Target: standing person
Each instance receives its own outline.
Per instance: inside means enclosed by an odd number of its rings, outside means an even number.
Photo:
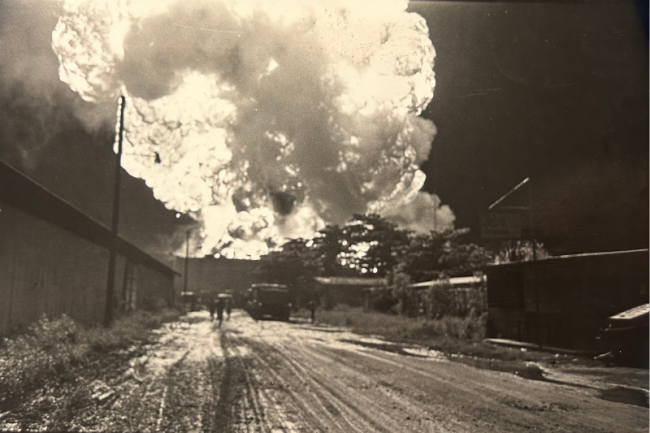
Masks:
[[[219,326],[220,327],[222,326],[224,309],[224,303],[222,299],[217,299],[216,306],[217,318]]]
[[[232,299],[226,299],[226,302],[225,307],[227,316],[227,320],[230,320],[232,305]]]
[[[208,306],[210,314],[210,320],[213,321],[214,321],[215,306],[215,302],[214,299],[210,299],[208,303]]]
[[[308,303],[308,307],[311,313],[311,323],[314,324],[315,322],[315,313],[317,304],[315,300],[315,299],[312,298]]]

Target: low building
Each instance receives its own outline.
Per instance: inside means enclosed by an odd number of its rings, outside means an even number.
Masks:
[[[599,330],[605,323],[606,318],[631,308],[648,302],[648,249],[639,250],[559,256],[536,261],[490,266],[486,268],[488,291],[488,337],[534,343],[544,346],[591,352],[598,350],[597,337]]]
[[[27,326],[43,315],[54,317],[65,314],[86,325],[100,324],[104,320],[108,271],[109,251],[113,238],[110,230],[62,199],[6,164],[0,161],[0,335],[5,335],[13,329]],[[117,258],[114,291],[115,313],[136,309],[152,309],[173,305],[175,271],[131,243],[120,238],[117,244]]]
[[[387,280],[384,278],[362,278],[340,277],[315,277],[316,290],[320,297],[322,305],[326,308],[330,308],[336,305],[363,306],[366,298],[366,291],[369,289],[387,287]]]
[[[479,314],[485,312],[487,307],[486,292],[486,275],[476,275],[456,277],[429,281],[412,284],[409,288],[412,292],[406,302],[416,305],[407,305],[406,309],[416,315],[434,316],[437,314],[446,315],[465,316],[471,313]],[[431,294],[435,292],[445,293],[437,301],[445,305],[436,305],[436,301]]]

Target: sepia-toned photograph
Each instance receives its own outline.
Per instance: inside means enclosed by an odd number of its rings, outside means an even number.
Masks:
[[[281,432],[590,433],[648,432],[649,426],[649,149],[650,145],[648,0],[0,0],[0,432],[277,433]]]

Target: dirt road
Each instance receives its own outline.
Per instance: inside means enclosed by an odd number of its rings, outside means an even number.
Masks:
[[[221,340],[229,371],[243,386],[233,397],[228,424],[230,431],[250,431],[433,432],[520,432],[525,430],[579,432],[600,432],[648,431],[647,408],[602,400],[594,389],[524,379],[513,374],[482,370],[448,360],[434,353],[402,350],[398,353],[387,352],[381,342],[327,329],[313,328],[306,324],[290,324],[268,321],[255,323],[242,314],[224,327]]]
[[[220,330],[209,318],[207,312],[191,313],[152,332],[146,339],[91,359],[88,364],[77,364],[72,372],[52,378],[24,396],[24,402],[0,414],[0,430],[27,431],[208,432],[491,432],[648,432],[648,370],[616,368],[599,368],[579,362],[558,363],[554,367],[503,361],[453,357],[420,347],[394,344],[375,338],[362,337],[340,329],[316,327],[296,319],[293,323],[253,320],[246,314],[237,310]]]
[[[448,360],[438,354],[415,350],[398,350],[382,345],[380,340],[364,339],[341,330],[313,327],[305,323],[255,322],[244,313],[236,313],[214,336],[213,343],[220,346],[211,350],[223,359],[208,357],[212,372],[215,402],[211,427],[217,431],[250,432],[313,431],[366,432],[519,432],[527,430],[569,432],[613,432],[648,431],[648,409],[640,406],[602,400],[598,389],[586,385],[576,386],[525,379],[512,374],[479,369]]]
[[[147,429],[153,431],[274,432],[517,432],[528,431],[551,432],[639,432],[648,430],[648,409],[637,405],[608,401],[601,398],[603,390],[591,384],[570,385],[527,379],[508,373],[480,369],[450,360],[434,352],[390,346],[377,339],[368,339],[337,329],[313,327],[307,323],[255,322],[243,312],[235,312],[220,330],[208,321],[207,313],[193,313],[188,322],[167,331],[159,345],[146,357],[146,366],[140,369],[139,391],[117,401],[111,412],[119,412],[119,406],[147,400],[151,420]],[[120,421],[115,417],[105,425],[115,427]]]

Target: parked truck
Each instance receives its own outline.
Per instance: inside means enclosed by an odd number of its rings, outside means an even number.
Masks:
[[[648,368],[649,360],[649,322],[650,304],[644,304],[607,318],[605,327],[601,329],[599,339],[601,343],[601,349],[608,351],[596,358],[608,363],[645,368]]]
[[[278,284],[270,284],[252,284],[247,293],[247,310],[253,319],[258,320],[266,317],[285,321],[289,321],[292,306],[290,292],[286,286]]]

